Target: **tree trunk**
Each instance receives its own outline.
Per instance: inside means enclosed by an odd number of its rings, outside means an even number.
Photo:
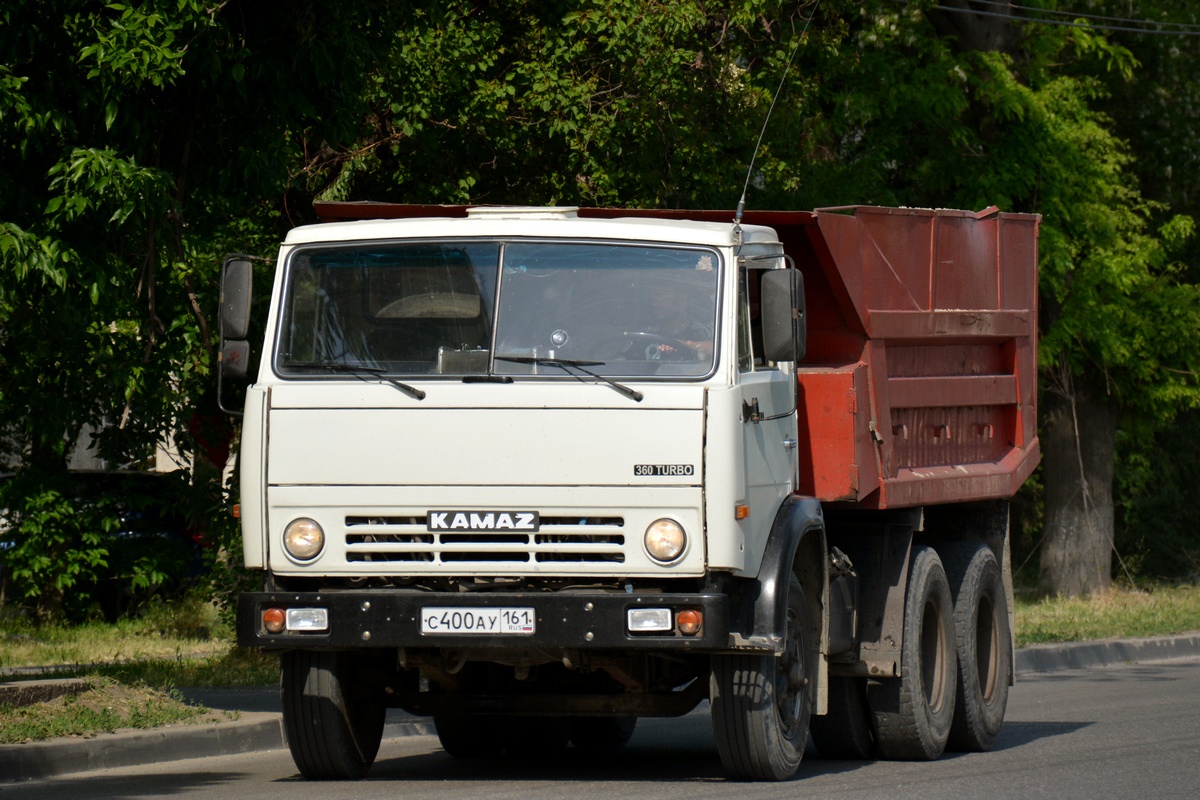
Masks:
[[[1110,587],[1114,529],[1113,484],[1117,407],[1101,385],[1068,376],[1065,380],[1050,380],[1042,398],[1040,435],[1044,468],[1045,529],[1040,558],[1038,591],[1047,595],[1079,596],[1104,591]]]
[[[994,51],[1012,53],[1021,41],[1022,31],[1015,21],[1019,19],[1011,2],[994,2],[978,8],[971,0],[943,0],[937,5],[940,10],[931,9],[926,12],[928,18],[941,35],[953,38],[960,51]]]

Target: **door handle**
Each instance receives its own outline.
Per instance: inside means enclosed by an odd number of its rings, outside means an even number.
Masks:
[[[798,444],[797,440],[790,437],[783,440],[783,445],[785,449],[790,450],[794,449]]]

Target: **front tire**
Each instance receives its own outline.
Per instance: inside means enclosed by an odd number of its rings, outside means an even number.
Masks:
[[[984,545],[964,543],[945,549],[945,565],[954,595],[956,636],[959,667],[956,708],[947,749],[966,752],[982,752],[992,749],[1004,720],[1009,686],[1011,682],[1012,648],[1007,597],[999,565],[992,550]]]
[[[870,683],[868,698],[875,722],[875,732],[880,751],[885,758],[904,760],[934,760],[942,754],[946,747],[954,714],[957,670],[953,608],[949,583],[940,558],[932,548],[917,545],[912,551],[906,597],[903,630],[901,676]]]
[[[362,661],[352,653],[302,650],[284,653],[281,658],[281,687],[283,722],[289,748],[296,766],[305,778],[317,780],[361,779],[373,764],[381,742],[386,710],[384,691],[359,675]]]
[[[794,575],[790,579],[787,597],[787,625],[783,652],[779,655],[719,655],[713,657],[710,684],[713,726],[722,763],[729,772],[741,779],[780,781],[790,779],[799,767],[805,749],[812,706],[812,689],[818,665],[803,587]]]

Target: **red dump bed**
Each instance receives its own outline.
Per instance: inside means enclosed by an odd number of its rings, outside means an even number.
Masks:
[[[1036,428],[1036,299],[1038,215],[997,212],[852,207],[806,211],[747,211],[742,222],[773,226],[805,277],[808,320],[808,353],[798,369],[800,492],[830,502],[839,501],[876,509],[1011,497],[1040,460]],[[465,216],[466,207],[341,203],[317,203],[322,220],[433,216]],[[730,221],[729,211],[680,211],[581,208],[579,217],[643,217]]]
[[[801,491],[827,501],[851,501],[874,507],[897,507],[1011,496],[1037,465],[1039,454],[1036,426],[1037,244],[1039,216],[1022,214],[858,207],[816,211],[815,221],[777,229],[805,274],[809,333],[808,355],[798,371],[800,389]]]

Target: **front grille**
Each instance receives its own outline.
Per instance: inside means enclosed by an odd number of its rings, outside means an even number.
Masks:
[[[521,563],[625,563],[624,519],[619,517],[542,517],[538,532],[490,531],[427,531],[424,517],[374,517],[350,516],[345,518],[345,546],[347,562],[402,562],[438,564],[501,563],[510,566]]]

